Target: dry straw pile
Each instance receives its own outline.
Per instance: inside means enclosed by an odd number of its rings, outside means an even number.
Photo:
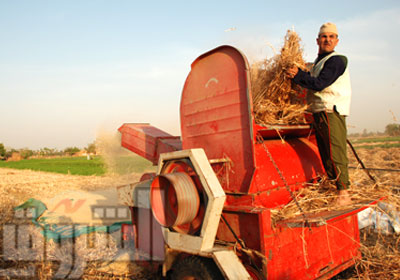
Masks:
[[[300,97],[301,88],[293,83],[289,78],[285,76],[285,70],[293,65],[305,70],[306,64],[303,58],[303,52],[300,43],[300,38],[296,32],[289,30],[286,35],[284,40],[284,44],[279,55],[275,55],[273,58],[258,62],[253,64],[251,68],[251,88],[253,99],[253,107],[256,123],[263,125],[280,124],[294,124],[305,123],[304,112],[306,108],[304,97]]]

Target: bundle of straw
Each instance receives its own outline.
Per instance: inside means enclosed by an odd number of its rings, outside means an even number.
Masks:
[[[263,61],[254,63],[251,68],[251,80],[253,100],[253,107],[256,123],[263,125],[274,124],[282,124],[305,123],[304,114],[306,107],[304,99],[298,98],[298,94],[302,89],[293,83],[285,74],[285,70],[292,66],[296,66],[304,70],[306,65],[302,55],[302,49],[300,45],[300,38],[296,32],[288,30],[284,40],[284,45],[281,50],[281,53],[270,59],[266,59]]]
[[[351,206],[339,206],[336,202],[338,198],[337,189],[334,183],[330,180],[323,179],[321,182],[306,187],[300,190],[296,194],[296,199],[304,212],[311,214],[319,212],[340,210],[351,207],[361,207],[366,205],[373,200],[378,200],[385,196],[387,202],[395,206],[400,206],[400,198],[391,192],[390,186],[373,184],[363,185],[354,185],[348,190],[351,198]],[[271,211],[273,221],[279,221],[285,219],[293,218],[302,215],[294,200],[292,201],[280,209],[275,209]]]

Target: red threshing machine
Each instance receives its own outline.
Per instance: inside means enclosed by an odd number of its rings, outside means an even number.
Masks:
[[[194,61],[184,86],[180,105],[181,137],[175,137],[147,124],[125,124],[120,127],[122,146],[144,157],[158,165],[157,174],[143,174],[141,182],[119,191],[132,210],[133,231],[136,247],[160,261],[162,275],[178,279],[328,279],[349,267],[360,257],[359,246],[359,232],[356,213],[361,209],[320,213],[311,215],[303,214],[298,217],[272,224],[271,211],[292,201],[292,193],[319,179],[324,172],[313,133],[309,125],[262,126],[255,123],[252,108],[252,100],[248,62],[241,52],[230,46],[221,46],[202,55]]]

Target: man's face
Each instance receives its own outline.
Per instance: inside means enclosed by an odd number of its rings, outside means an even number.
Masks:
[[[332,52],[338,43],[339,40],[336,34],[335,33],[327,32],[319,35],[319,36],[317,39],[317,43],[319,47],[319,53],[327,53]]]

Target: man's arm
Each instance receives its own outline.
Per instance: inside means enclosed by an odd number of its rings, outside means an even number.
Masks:
[[[297,73],[293,78],[293,81],[303,87],[311,90],[320,91],[325,88],[329,86],[334,82],[335,82],[338,77],[343,74],[346,68],[347,64],[347,59],[343,56],[333,56],[325,62],[324,67],[321,71],[318,77],[312,77],[309,72],[302,71],[300,68]]]

